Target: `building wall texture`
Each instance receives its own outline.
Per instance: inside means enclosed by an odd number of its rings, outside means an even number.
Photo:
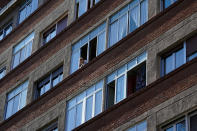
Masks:
[[[160,1],[156,0],[149,0],[148,5],[148,21],[146,23],[124,38],[73,74],[69,75],[71,56],[71,46],[88,33],[105,21],[109,22],[109,17],[133,0],[102,0],[78,19],[75,19],[75,0],[41,0],[39,4],[39,8],[29,17],[19,25],[14,25],[14,30],[0,42],[0,67],[6,66],[6,76],[0,80],[0,130],[6,130],[33,131],[41,129],[48,124],[54,121],[58,121],[58,130],[63,131],[65,128],[65,121],[67,101],[97,82],[122,66],[146,50],[148,55],[146,63],[147,75],[147,87],[131,95],[119,103],[104,111],[97,116],[78,127],[74,130],[82,130],[86,131],[94,129],[101,130],[124,130],[142,120],[147,120],[147,131],[160,131],[163,125],[197,109],[197,77],[197,58],[185,64],[174,71],[163,77],[160,76],[160,55],[178,45],[193,35],[197,33],[197,1],[193,0],[180,0],[162,12],[160,10]],[[4,120],[4,116],[7,94],[27,79],[29,80],[27,105],[7,120]],[[35,36],[32,55],[13,70],[10,69],[11,64],[13,47],[34,30]],[[37,99],[34,99],[35,83],[60,65],[63,65],[63,72],[64,80],[55,87]],[[47,44],[41,47],[42,34],[65,15],[68,15],[68,27],[59,34]],[[6,21],[14,16],[19,3],[16,3],[13,10],[8,10],[9,16],[0,16],[0,26],[4,25]]]

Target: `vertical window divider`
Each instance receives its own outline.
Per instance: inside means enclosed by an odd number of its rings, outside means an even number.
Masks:
[[[187,55],[186,57],[186,42],[185,40],[183,45],[184,47],[184,62],[185,64],[187,60],[186,59]]]
[[[92,119],[94,117],[95,113],[95,94],[99,91],[95,92],[94,90],[95,93],[93,95],[93,103],[92,107],[93,105],[92,110]],[[96,86],[95,89],[96,91]]]
[[[86,122],[85,121],[86,111],[86,96],[83,100],[82,115],[82,123]]]

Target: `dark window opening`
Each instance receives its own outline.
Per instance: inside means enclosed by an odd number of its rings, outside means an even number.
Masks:
[[[96,53],[97,43],[97,37],[94,38],[94,39],[90,41],[89,54],[89,61],[90,61],[94,58],[96,57]]]
[[[115,98],[115,80],[113,81],[107,85],[107,98],[106,96],[107,99],[106,108],[108,108],[115,104],[114,102]]]
[[[91,0],[88,0],[88,9],[92,8],[91,7]]]
[[[81,58],[84,58],[82,59],[87,60],[87,56],[88,44],[86,44],[82,47],[81,48],[81,53],[80,51],[81,55],[80,53]]]
[[[196,35],[192,37],[186,41],[186,54],[187,60],[190,60],[196,57],[197,57],[197,35]]]
[[[133,93],[145,87],[146,85],[146,64],[143,63],[143,64],[128,72],[127,75],[127,96],[128,96]]]
[[[95,4],[95,0],[93,0],[93,7]]]
[[[195,115],[191,117],[190,120],[190,127],[191,127],[190,131],[197,131],[197,115]]]
[[[76,20],[79,16],[79,3],[76,3]]]

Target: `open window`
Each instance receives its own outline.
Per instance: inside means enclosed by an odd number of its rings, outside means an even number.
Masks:
[[[96,37],[90,41],[89,52],[89,61],[90,61],[94,58],[96,57],[97,47],[97,37]]]
[[[113,81],[108,84],[107,85],[107,108],[108,108],[115,104],[115,80]]]
[[[126,98],[126,97],[139,90],[146,87],[146,59],[147,57],[146,52],[145,52],[140,55],[126,64],[121,67],[109,75],[107,76],[106,83],[106,101],[105,105],[106,109],[121,101]]]
[[[146,85],[146,65],[147,64],[143,63],[142,64],[135,68],[127,72],[127,96],[145,87]]]

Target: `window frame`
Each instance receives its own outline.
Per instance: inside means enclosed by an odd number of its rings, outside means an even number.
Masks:
[[[6,74],[6,66],[2,68],[0,70],[0,81]],[[1,76],[2,74],[3,72],[3,76]]]
[[[68,114],[68,112],[74,108],[75,108],[75,116],[74,120],[75,124],[74,122],[75,127],[72,129],[74,129],[87,121],[88,121],[98,115],[98,113],[97,115],[95,111],[96,103],[96,94],[99,92],[103,93],[102,94],[101,106],[100,109],[101,107],[101,112],[99,114],[103,111],[104,95],[104,88],[105,84],[104,79],[102,79],[83,91],[79,93],[75,96],[71,98],[71,99],[67,101],[66,112],[66,116],[65,120],[66,122],[65,126],[67,130]],[[91,118],[87,120],[86,119],[86,105],[88,98],[91,98],[92,96],[92,103],[91,110],[92,108]],[[76,116],[77,110],[77,106],[80,104],[82,104],[81,116],[81,120],[79,125],[76,125],[77,120]],[[69,108],[69,102],[71,101],[73,100],[76,102],[71,106]],[[100,84],[98,83],[102,83],[102,87],[99,87],[99,89],[96,89],[97,84]],[[88,90],[92,88],[94,88],[94,91],[93,91],[87,95]],[[81,95],[83,95],[84,93],[84,96],[78,100],[76,99]]]
[[[36,82],[36,92],[35,99],[36,99],[43,95],[47,92],[53,88],[63,80],[63,65],[60,66],[51,72],[40,80]],[[54,87],[53,83],[54,79],[58,77],[59,79],[59,81]],[[45,91],[45,87],[44,86],[48,84],[50,84],[49,90]],[[44,92],[45,93],[41,94],[41,89],[44,88]],[[58,71],[58,75],[56,74]],[[48,82],[43,82],[46,81],[47,79],[47,81]],[[48,81],[47,78],[48,79],[49,79]],[[54,75],[55,74],[57,75]]]
[[[70,74],[74,73],[76,71],[82,67],[82,66],[80,67],[81,48],[85,46],[87,44],[88,48],[87,46],[87,59],[84,63],[84,65],[88,63],[89,61],[90,63],[89,58],[90,43],[93,39],[97,38],[96,51],[96,56],[95,58],[107,49],[106,44],[107,46],[107,38],[106,40],[107,36],[106,37],[107,33],[107,24],[105,20],[103,23],[102,23],[93,30],[88,33],[83,37],[77,41],[72,45],[72,51],[70,63]],[[100,43],[99,42],[99,37],[103,35],[104,33],[103,51],[102,49],[100,53],[99,51],[99,47],[98,49]],[[72,58],[77,54],[77,57],[80,57],[76,59],[78,60]],[[73,64],[73,63],[77,63],[78,64]],[[92,61],[94,59],[93,57]]]
[[[33,46],[35,33],[33,32],[28,35],[22,40],[13,47],[12,56],[11,69],[13,69],[17,67],[18,66],[29,57],[31,56],[32,52],[32,48]],[[18,53],[20,53],[19,55],[18,64],[16,65],[14,65],[15,57]],[[25,55],[23,59],[20,58],[22,58],[21,56],[21,52],[24,48],[25,50]],[[31,49],[30,52],[26,52],[27,48],[29,45],[30,44],[31,44],[30,49]],[[15,52],[16,47],[20,45],[21,43],[22,45],[22,47],[20,48]],[[25,44],[22,44],[23,43]]]
[[[5,25],[4,25],[0,31],[0,35],[2,32],[2,39],[0,39],[0,41],[4,39],[7,35],[11,33],[13,29],[13,23],[11,21],[9,22]],[[6,33],[6,29],[9,27],[11,27],[11,31],[7,34]]]
[[[111,83],[113,81],[115,81],[115,90],[114,101],[114,105],[125,99],[127,96],[127,88],[128,72],[131,71],[137,67],[143,64],[146,64],[147,58],[147,52],[144,52],[142,53],[127,63],[116,70],[110,74],[106,76],[106,86],[108,89],[107,85]],[[116,101],[117,95],[117,80],[122,77],[122,76],[126,77],[124,79],[124,88],[123,86],[124,90],[123,99],[119,100],[121,101]],[[108,80],[112,75],[112,78],[114,74],[115,76],[112,81],[111,79],[110,81]],[[105,105],[106,110],[108,107],[108,103],[106,100]],[[118,72],[122,70],[120,69],[124,69],[124,71],[123,72],[119,74]],[[147,84],[147,69],[146,70],[146,86]],[[107,99],[108,98],[107,94],[109,93],[105,93]],[[131,64],[132,62],[132,66],[129,66],[129,64]],[[142,57],[144,59],[139,59]],[[147,68],[147,66],[145,67]]]
[[[108,43],[107,48],[109,48],[114,45],[129,34],[130,33],[134,31],[142,25],[145,23],[141,23],[141,16],[143,12],[141,10],[141,6],[143,2],[146,2],[147,6],[147,10],[148,8],[148,0],[136,0],[137,2],[132,5],[133,1],[129,3],[122,8],[112,15],[110,16],[109,21],[108,34],[109,32],[108,37]],[[139,7],[138,10],[138,14],[137,27],[133,30],[131,32],[130,22],[131,20],[130,19],[131,15],[130,17],[131,12],[134,8],[138,7]],[[126,28],[126,32],[125,36],[124,36],[121,38],[119,38],[120,23],[120,19],[125,16],[126,14],[126,20],[127,18],[126,22],[127,22]],[[115,43],[111,43],[111,37],[110,39],[111,33],[111,24],[112,26],[115,22],[119,22],[116,24],[118,24],[116,28],[118,28],[116,33],[117,37],[117,41]],[[148,9],[146,12],[146,23],[148,20]],[[119,16],[116,16],[117,15]]]
[[[5,120],[11,117],[27,105],[27,95],[29,83],[29,81],[27,80],[25,81],[19,85],[14,88],[14,89],[7,93],[6,100],[5,108],[3,109],[5,109],[4,114],[4,120]],[[7,117],[8,106],[8,102],[14,99],[16,98],[14,97],[16,97],[19,96],[19,100],[17,108],[17,110],[14,114],[13,111],[13,107],[12,107],[12,111],[10,116]],[[21,108],[20,108],[22,93],[25,92],[26,90],[26,96],[25,105]],[[10,94],[17,90],[18,89],[21,88],[23,88],[19,90],[21,91],[15,94],[10,98],[8,98]],[[14,100],[13,102],[12,106],[14,103]],[[24,87],[25,86],[27,87]]]
[[[178,68],[187,62],[186,49],[186,43],[184,40],[184,42],[180,47],[179,45],[177,49],[177,47],[172,50],[166,54],[165,53],[162,57],[161,55],[161,59],[160,68],[161,66],[160,71],[160,76],[162,77],[172,72],[176,69]],[[183,53],[184,57],[183,60],[183,64],[178,67],[176,67],[176,55],[175,55],[178,51],[182,50],[183,48]],[[171,56],[172,56],[173,61],[172,65],[173,63],[173,67],[172,71],[171,71],[167,73],[166,72],[166,59],[170,57]]]

